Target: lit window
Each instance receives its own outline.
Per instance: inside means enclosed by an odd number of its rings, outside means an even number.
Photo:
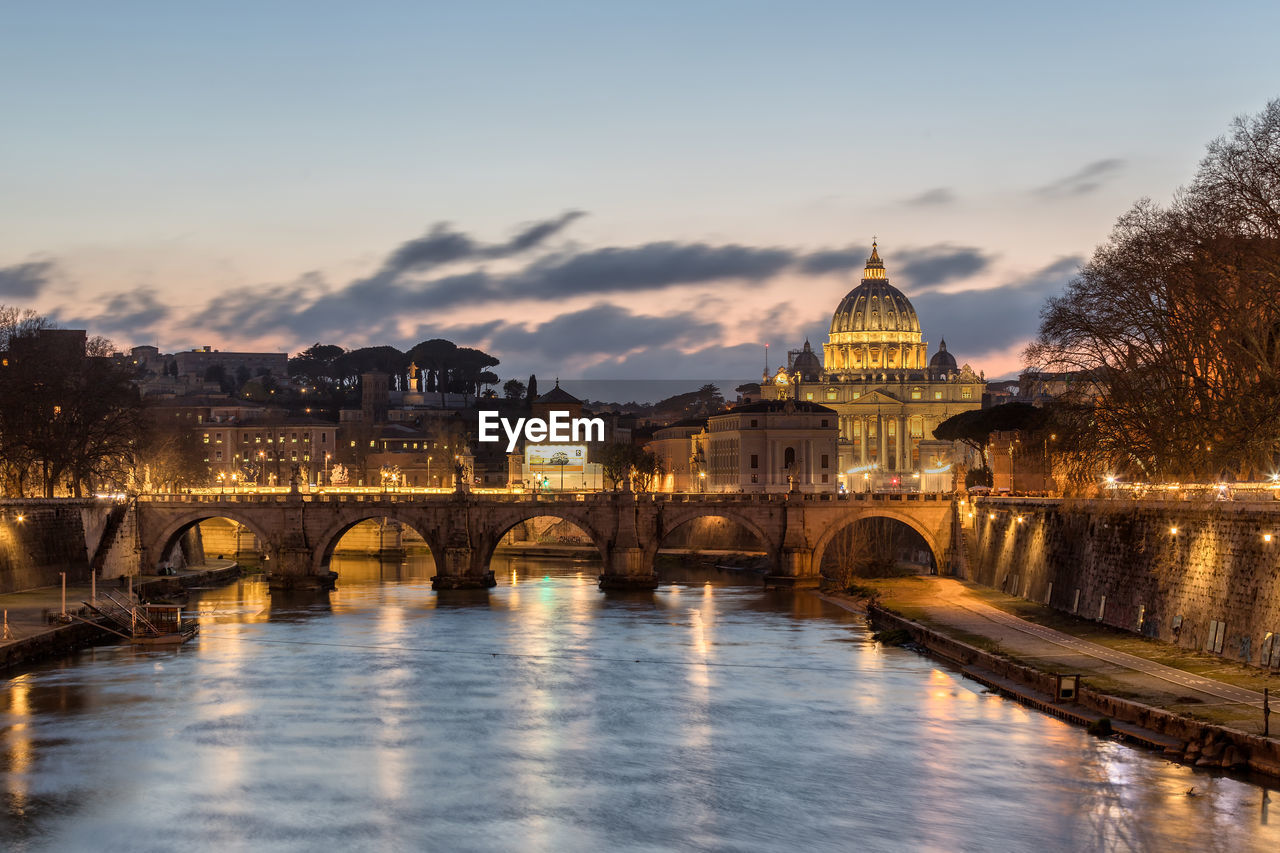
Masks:
[[[961,388],[961,398],[967,400],[972,399],[972,387],[967,386]]]
[[[922,399],[922,389],[917,387],[912,389],[911,394],[911,400],[918,400]]]
[[[837,390],[833,388],[829,388],[826,392],[826,400],[831,401],[836,401],[838,395]]]
[[[855,391],[852,395],[852,399],[856,400],[860,398],[862,396],[861,392],[857,392]]]
[[[942,391],[938,390],[939,391],[934,391],[934,400],[941,400],[943,396]]]
[[[813,400],[813,393],[811,392],[806,392],[806,400],[811,401]]]
[[[208,444],[210,440],[210,438],[209,434],[205,433],[204,435],[203,433],[203,443]]]

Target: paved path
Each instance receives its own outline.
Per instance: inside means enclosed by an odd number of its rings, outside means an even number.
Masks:
[[[881,591],[882,603],[891,609],[920,614],[921,620],[962,640],[980,636],[1013,657],[1052,671],[1072,672],[1113,685],[1113,689],[1152,705],[1181,713],[1213,710],[1217,720],[1251,731],[1261,731],[1263,699],[1261,692],[1180,669],[1138,654],[1119,650],[1019,618],[989,603],[970,585],[949,577],[919,576],[910,578],[865,582]],[[1164,651],[1153,646],[1153,653]],[[1224,660],[1223,667],[1234,665]]]
[[[983,619],[1109,663],[1159,678],[1180,686],[1232,702],[1253,705],[1261,710],[1264,698],[1262,693],[1193,674],[1134,655],[1115,650],[1017,617],[969,596],[968,600],[955,602],[957,606]]]

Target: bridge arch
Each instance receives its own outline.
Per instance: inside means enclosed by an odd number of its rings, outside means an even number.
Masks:
[[[826,526],[814,545],[812,561],[813,570],[816,574],[821,571],[824,557],[830,545],[840,534],[861,522],[877,519],[888,519],[902,524],[920,536],[928,550],[935,566],[940,572],[944,562],[945,552],[934,533],[911,514],[886,508],[872,508],[847,517]]]
[[[656,535],[643,545],[645,564],[652,566],[663,543],[672,533],[701,519],[721,518],[735,524],[750,533],[768,555],[771,562],[776,561],[782,543],[749,514],[737,511],[731,506],[701,505],[696,503],[670,509],[663,508],[658,517]]]
[[[592,521],[589,511],[575,507],[551,503],[529,506],[516,506],[496,512],[482,530],[478,531],[472,542],[474,564],[479,570],[487,572],[496,549],[505,535],[519,524],[536,518],[547,517],[554,518],[573,524],[589,537],[600,555],[601,559],[607,566],[611,541]]]
[[[344,509],[338,513],[338,518],[327,526],[316,538],[312,560],[312,575],[322,575],[329,571],[330,561],[341,539],[356,526],[366,521],[386,519],[411,528],[425,541],[433,561],[438,561],[443,545],[435,529],[422,514],[400,511],[393,506],[375,506]]]
[[[161,528],[159,534],[149,539],[144,547],[144,554],[151,568],[155,568],[167,559],[181,537],[193,527],[204,521],[219,519],[226,519],[241,525],[253,533],[262,548],[270,552],[276,548],[275,537],[268,535],[267,530],[251,515],[221,505],[205,509],[192,510],[181,514]]]

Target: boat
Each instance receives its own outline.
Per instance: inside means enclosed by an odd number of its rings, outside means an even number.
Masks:
[[[182,604],[160,603],[143,603],[120,599],[106,591],[104,598],[83,603],[100,618],[95,623],[100,627],[136,645],[161,646],[183,644],[199,632],[197,619],[183,619],[183,608]]]

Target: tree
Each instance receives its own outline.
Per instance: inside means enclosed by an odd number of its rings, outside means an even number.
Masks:
[[[633,479],[637,492],[647,492],[651,490],[656,480],[663,474],[664,470],[661,457],[652,452],[640,450],[632,445],[626,445],[635,451],[632,456]]]
[[[610,487],[614,490],[618,490],[620,485],[628,481],[631,475],[636,448],[629,444],[610,443],[605,445],[598,454],[598,459],[603,477],[610,483]]]
[[[514,379],[509,379],[503,386],[503,391],[506,399],[512,401],[518,401],[524,398],[527,388],[526,384]]]
[[[964,411],[941,422],[933,431],[934,438],[946,441],[959,441],[974,449],[982,459],[982,470],[989,471],[987,447],[992,432],[1019,431],[1030,433],[1037,431],[1046,423],[1048,416],[1046,411],[1026,403],[1014,402],[989,408]]]
[[[538,389],[536,375],[531,374],[527,384],[527,399],[530,403],[538,397]]]
[[[1087,379],[1081,390],[1064,401],[1064,420],[1076,425],[1063,449],[1094,460],[1096,467],[1080,476],[1095,480],[1103,474],[1159,479],[1245,478],[1274,471],[1280,447],[1280,345],[1280,99],[1256,116],[1236,119],[1229,135],[1212,142],[1190,186],[1176,194],[1167,208],[1143,199],[1119,219],[1111,234],[1060,296],[1048,300],[1037,339],[1026,351],[1026,361],[1049,370],[1074,372]]]

